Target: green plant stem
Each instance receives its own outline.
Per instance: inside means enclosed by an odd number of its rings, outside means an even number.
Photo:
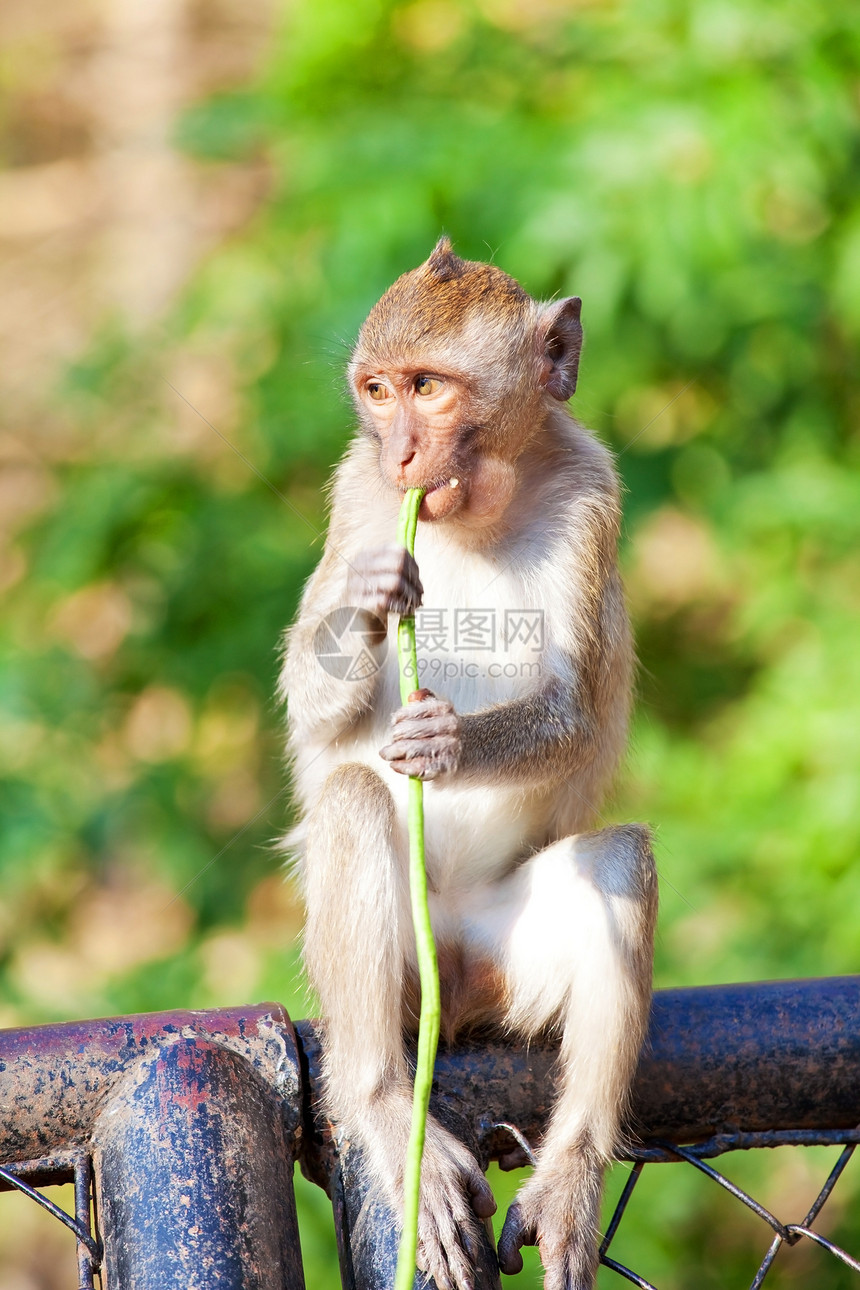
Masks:
[[[421,993],[418,1045],[411,1124],[404,1177],[403,1229],[398,1253],[395,1290],[411,1290],[415,1278],[421,1167],[429,1103],[440,1025],[440,993],[437,960],[429,908],[424,843],[423,785],[421,780],[410,776],[408,787],[409,876],[411,902]],[[419,688],[414,615],[400,618],[397,636],[401,702],[405,704],[410,694]],[[400,512],[398,538],[413,555],[418,513],[424,490],[412,489],[406,493]]]

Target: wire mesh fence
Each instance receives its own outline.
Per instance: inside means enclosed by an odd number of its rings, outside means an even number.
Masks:
[[[843,1173],[860,1139],[860,1130],[828,1134],[794,1131],[747,1134],[720,1134],[700,1143],[687,1146],[656,1140],[631,1151],[630,1157],[634,1162],[632,1171],[619,1199],[600,1246],[600,1258],[602,1263],[642,1290],[659,1290],[651,1282],[610,1257],[608,1251],[627,1211],[646,1164],[684,1162],[717,1184],[759,1218],[773,1232],[770,1244],[750,1285],[750,1290],[757,1290],[764,1282],[782,1245],[794,1246],[803,1238],[811,1240],[853,1271],[860,1273],[860,1261],[812,1227]],[[842,1145],[843,1149],[823,1183],[814,1201],[800,1222],[782,1221],[753,1196],[705,1161],[732,1151],[809,1145]]]
[[[632,1169],[613,1212],[600,1245],[600,1263],[642,1290],[660,1290],[654,1283],[608,1254],[628,1211],[646,1165],[686,1164],[718,1185],[759,1218],[770,1231],[771,1239],[749,1288],[755,1290],[763,1285],[782,1245],[792,1246],[805,1239],[813,1242],[855,1273],[860,1273],[860,1261],[813,1227],[845,1170],[860,1139],[860,1130],[827,1132],[797,1131],[715,1135],[703,1142],[687,1146],[658,1140],[632,1148],[625,1158],[632,1162]],[[77,1245],[78,1290],[94,1290],[101,1266],[103,1247],[95,1219],[91,1161],[87,1154],[79,1151],[59,1154],[34,1161],[16,1162],[0,1167],[0,1188],[19,1190],[71,1231]],[[800,1221],[783,1221],[753,1196],[705,1161],[728,1153],[786,1146],[803,1147],[816,1145],[843,1147],[813,1202]],[[39,1189],[70,1182],[74,1183],[75,1215],[69,1215]],[[534,1159],[529,1143],[513,1125],[497,1123],[495,1127],[507,1129],[523,1149],[524,1157]]]
[[[93,1290],[102,1262],[103,1246],[98,1234],[92,1185],[92,1162],[88,1153],[80,1149],[30,1161],[10,1162],[0,1168],[0,1190],[15,1190],[23,1194],[71,1231],[76,1242],[78,1290]],[[74,1188],[74,1215],[69,1214],[42,1192],[41,1188],[72,1183]]]

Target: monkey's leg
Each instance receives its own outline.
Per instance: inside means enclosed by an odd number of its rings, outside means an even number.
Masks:
[[[647,1024],[651,989],[652,951],[656,904],[656,877],[647,830],[635,825],[565,839],[536,855],[500,886],[496,908],[486,913],[482,932],[499,937],[497,951],[510,989],[509,1023],[520,1033],[533,1034],[555,1020],[563,1025],[557,1100],[535,1169],[509,1212],[498,1247],[502,1271],[517,1272],[522,1265],[519,1246],[537,1241],[544,1266],[546,1290],[591,1290],[597,1270],[597,1237],[604,1167],[613,1155],[630,1084]]]
[[[393,798],[379,776],[363,764],[345,764],[329,775],[308,821],[304,882],[307,912],[305,955],[309,975],[320,996],[324,1018],[324,1072],[329,1110],[348,1138],[360,1146],[369,1175],[396,1213],[401,1213],[404,1166],[411,1119],[412,1091],[402,1040],[403,984],[406,966],[416,958],[409,902],[406,836],[396,817]],[[418,1260],[441,1290],[470,1290],[478,1230],[475,1214],[483,1218],[495,1211],[493,1196],[473,1155],[437,1122],[429,1120],[422,1167]]]

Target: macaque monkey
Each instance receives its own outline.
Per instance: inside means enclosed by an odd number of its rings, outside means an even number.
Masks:
[[[360,1144],[373,1183],[399,1211],[412,1098],[403,1037],[416,1029],[417,970],[408,892],[406,806],[408,775],[425,780],[426,853],[431,909],[440,966],[444,1038],[488,1025],[524,1039],[554,1029],[561,1035],[556,1102],[534,1169],[507,1216],[497,1250],[503,1272],[519,1271],[521,1245],[538,1243],[548,1290],[590,1290],[597,1271],[597,1235],[604,1166],[612,1157],[649,1013],[657,881],[647,830],[635,824],[596,830],[600,805],[625,747],[634,660],[616,561],[620,489],[609,453],[566,410],[575,389],[582,335],[578,297],[539,304],[499,268],[458,258],[443,238],[423,265],[399,278],[368,314],[348,369],[360,429],[334,476],[328,543],[287,637],[281,688],[288,700],[290,741],[301,820],[292,837],[307,907],[304,959],[323,1008],[327,1107],[350,1140]],[[442,1290],[470,1290],[477,1224],[496,1210],[492,1193],[472,1153],[431,1117],[422,1166],[418,1262]],[[395,641],[397,615],[418,610],[419,675],[411,701],[400,706]],[[414,560],[394,542],[402,496],[409,487],[424,487]],[[365,663],[340,676],[321,665],[326,624]]]

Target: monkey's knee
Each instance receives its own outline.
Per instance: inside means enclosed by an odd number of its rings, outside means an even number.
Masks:
[[[363,763],[346,763],[336,768],[326,779],[308,817],[307,836],[308,852],[334,859],[358,848],[375,848],[390,841],[396,820],[395,806],[390,791],[377,773]]]
[[[644,825],[626,824],[605,829],[577,840],[594,849],[592,880],[604,899],[613,929],[613,939],[628,974],[635,983],[643,1008],[650,996],[654,938],[657,914],[658,894],[657,872],[652,850],[650,830]]]
[[[634,900],[646,909],[656,908],[657,892],[657,875],[651,842],[651,833],[647,826],[639,824],[625,824],[607,828],[593,833],[580,835],[574,839],[578,853],[588,854],[592,864],[593,880],[603,894],[609,897],[616,896]]]
[[[393,797],[379,776],[362,763],[345,763],[329,774],[309,815],[303,870],[303,884],[307,914],[305,934],[305,957],[310,966],[316,959],[317,942],[331,943],[335,935],[350,944],[373,929],[395,923],[401,903],[399,850],[395,838],[396,818]]]
[[[355,800],[363,802],[372,801],[383,801],[392,802],[390,792],[376,771],[361,762],[346,762],[335,768],[327,777],[323,784],[317,803],[317,807],[324,802],[328,810],[329,805],[336,809],[340,805]]]

